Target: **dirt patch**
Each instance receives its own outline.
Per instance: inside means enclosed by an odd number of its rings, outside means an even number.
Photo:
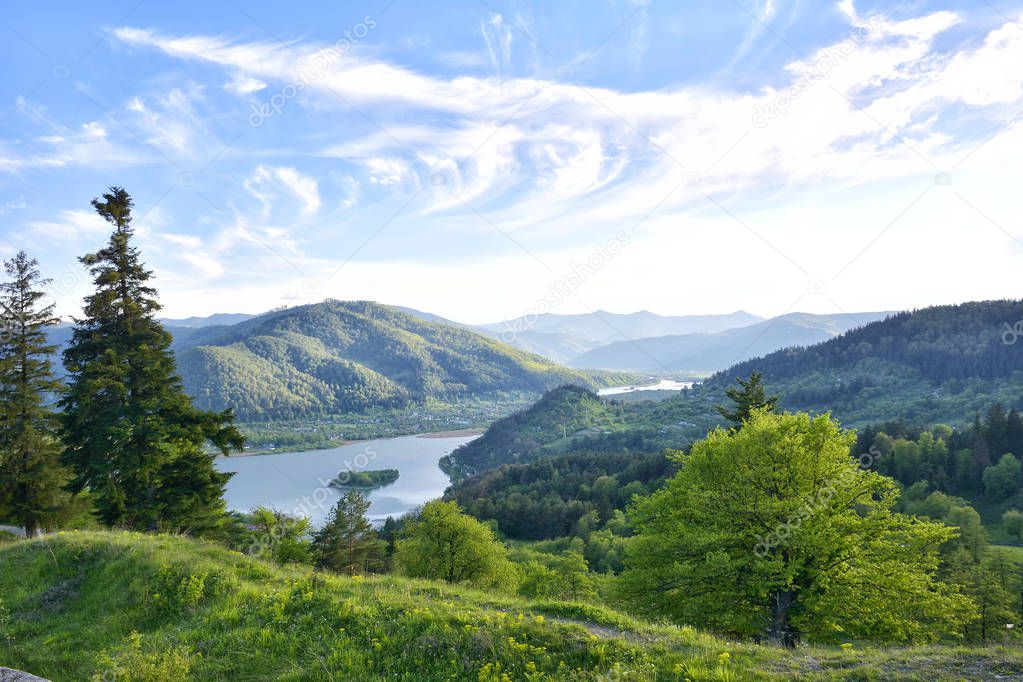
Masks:
[[[36,607],[33,611],[33,615],[39,617],[57,614],[63,611],[69,603],[78,597],[81,585],[84,580],[84,574],[78,574],[55,585],[44,591],[40,596]]]

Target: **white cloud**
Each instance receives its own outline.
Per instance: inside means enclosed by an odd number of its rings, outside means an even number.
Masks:
[[[283,189],[292,199],[298,199],[303,214],[315,213],[322,205],[317,179],[303,174],[293,167],[284,167],[259,165],[245,184],[246,189],[263,204],[265,213],[269,213],[273,205],[275,196]]]
[[[236,95],[246,95],[261,91],[267,87],[263,81],[242,75],[236,75],[232,80],[223,86],[225,90]]]
[[[494,218],[525,227],[577,212],[613,220],[635,215],[639,207],[652,205],[685,177],[702,176],[705,193],[762,193],[767,189],[835,182],[846,184],[932,171],[920,162],[922,156],[937,165],[947,165],[978,141],[969,132],[950,129],[936,112],[951,103],[979,107],[1020,103],[1023,72],[1007,65],[1022,62],[1023,32],[1008,24],[990,34],[984,42],[947,55],[933,51],[936,38],[962,19],[954,13],[941,11],[901,21],[873,18],[854,19],[850,37],[788,67],[789,85],[745,94],[696,86],[636,93],[519,78],[504,81],[464,76],[444,80],[390,64],[349,55],[307,86],[310,94],[324,93],[319,105],[327,108],[338,102],[327,89],[366,106],[380,130],[355,137],[340,128],[322,153],[362,165],[368,184],[428,186],[432,175],[444,172],[448,181],[440,191],[430,190],[426,212],[462,208],[452,192],[475,206],[495,208]],[[291,81],[323,47],[297,46],[299,54],[265,43],[235,43],[211,36],[169,37],[139,29],[123,28],[115,33],[125,43],[156,48],[178,57],[212,62],[250,79]],[[505,61],[511,44],[493,32],[510,30],[507,20],[495,14],[483,27],[495,63]],[[390,119],[427,109],[444,124],[412,126]],[[698,194],[679,192],[664,208],[680,210],[702,200]],[[784,110],[760,128],[754,124],[755,113],[782,103]],[[768,0],[757,5],[765,22],[777,13],[776,5]],[[851,2],[839,6],[847,16],[857,17]]]
[[[77,240],[83,236],[94,237],[104,236],[112,232],[112,226],[96,213],[92,211],[82,210],[63,210],[58,212],[58,219],[53,221],[34,221],[29,223],[29,228],[32,234],[44,242],[57,243],[65,243]]]

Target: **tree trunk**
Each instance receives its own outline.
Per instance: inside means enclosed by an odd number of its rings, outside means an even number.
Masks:
[[[772,644],[789,648],[794,648],[799,642],[799,631],[791,625],[790,620],[791,612],[797,601],[797,593],[792,590],[781,590],[774,593],[771,597],[772,619],[767,639]]]

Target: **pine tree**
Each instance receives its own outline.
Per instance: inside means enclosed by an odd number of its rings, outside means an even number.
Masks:
[[[217,523],[222,515],[224,486],[231,475],[216,472],[213,455],[205,447],[210,442],[223,454],[243,444],[243,438],[234,426],[231,410],[215,413],[197,410],[183,389],[170,348],[171,336],[153,316],[160,309],[155,290],[148,283],[152,275],[142,263],[137,249],[131,243],[132,199],[123,188],[114,187],[92,203],[97,213],[115,227],[106,247],[79,259],[92,274],[95,292],[85,299],[84,318],[79,320],[63,357],[69,374],[69,389],[61,401],[67,461],[75,468],[75,488],[88,488],[95,496],[99,517],[108,525],[150,530],[198,531]]]
[[[1006,414],[1001,404],[995,403],[989,408],[985,424],[985,434],[991,459],[996,460],[1009,451],[1009,446],[1007,436],[1008,424]]]
[[[748,380],[737,378],[738,387],[733,387],[726,390],[726,394],[735,404],[735,408],[731,410],[723,406],[715,406],[716,410],[726,419],[739,426],[749,419],[754,410],[764,409],[772,413],[776,409],[778,396],[767,396],[762,381],[762,375],[758,372],[752,372]]]
[[[314,558],[317,566],[352,575],[365,572],[381,565],[387,544],[380,540],[366,516],[370,504],[361,493],[355,490],[348,490],[331,511],[326,524],[314,535],[313,544]]]
[[[60,390],[61,384],[55,379],[50,358],[57,349],[47,343],[46,328],[60,322],[54,315],[54,304],[40,305],[44,294],[39,289],[50,281],[41,278],[37,262],[20,251],[14,258],[5,262],[4,267],[11,280],[0,285],[0,321],[3,325],[0,340],[0,511],[23,526],[29,538],[35,536],[47,520],[68,504],[69,496],[64,487],[70,476],[60,462],[62,446],[56,434],[57,428],[56,418],[46,401]]]
[[[971,432],[972,438],[972,458],[970,487],[975,491],[981,491],[983,486],[982,479],[984,470],[991,464],[991,458],[984,427],[982,425],[979,414],[976,414]]]
[[[1013,453],[1018,458],[1023,459],[1023,419],[1017,409],[1013,408],[1008,414],[1006,431],[1008,452]]]

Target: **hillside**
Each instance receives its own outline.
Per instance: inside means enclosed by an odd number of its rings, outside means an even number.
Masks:
[[[710,378],[697,392],[716,397],[737,377],[761,371],[770,390],[780,395],[784,408],[820,411],[830,409],[844,424],[855,425],[899,419],[922,424],[945,423],[960,424],[971,421],[975,413],[998,401],[1007,407],[1023,407],[1023,338],[1016,342],[1011,327],[1023,318],[1023,301],[1003,300],[933,307],[896,314],[810,348],[782,350],[743,362]]]
[[[551,313],[481,325],[479,330],[518,348],[539,354],[557,362],[579,366],[571,362],[582,353],[619,341],[669,335],[716,332],[750,325],[762,321],[760,317],[741,311],[719,315],[698,315],[664,316],[646,311],[624,314],[596,311],[583,314],[557,314]]]
[[[592,375],[568,369],[463,328],[439,324],[393,308],[369,302],[326,302],[269,313],[229,327],[208,327],[196,330],[177,348],[179,367],[186,389],[203,409],[234,408],[241,418],[294,418],[363,410],[373,407],[398,407],[431,399],[453,401],[460,398],[521,392],[536,393],[567,382],[595,386]]]
[[[842,650],[807,647],[792,652],[723,641],[688,629],[653,626],[602,607],[560,602],[535,602],[436,583],[390,577],[346,578],[295,567],[279,567],[212,545],[180,537],[116,533],[65,533],[43,540],[0,545],[0,631],[4,639],[1,663],[55,680],[320,680],[535,680],[671,680],[894,679],[898,680],[1017,679],[1023,674],[1023,655],[1018,649],[941,647]]]
[[[493,423],[482,436],[458,448],[441,462],[442,468],[456,480],[506,464],[526,463],[569,452],[657,453],[667,447],[676,447],[702,435],[719,422],[719,416],[705,405],[681,397],[655,401],[624,402],[601,397],[586,389],[575,386],[564,386],[551,391],[530,407]]]
[[[871,313],[820,315],[801,313],[791,313],[747,326],[713,333],[673,335],[614,342],[582,354],[571,360],[571,366],[619,370],[644,371],[680,371],[698,375],[721,370],[743,360],[764,355],[783,348],[812,345],[835,337],[853,328],[882,319],[889,313]]]
[[[681,448],[723,422],[713,406],[726,403],[725,390],[754,371],[762,372],[769,391],[779,395],[782,408],[795,411],[832,412],[845,427],[858,427],[895,420],[925,425],[940,423],[964,425],[997,401],[1007,408],[1023,406],[1023,342],[1006,344],[1002,336],[1011,321],[1023,319],[1023,301],[992,301],[930,308],[892,315],[811,347],[786,349],[738,364],[687,391],[661,401],[623,403],[600,398],[582,389],[554,391],[526,410],[494,423],[483,436],[449,455],[448,469],[453,473],[480,471],[504,464],[527,462],[567,452],[592,451],[617,452],[654,452],[663,447]]]

